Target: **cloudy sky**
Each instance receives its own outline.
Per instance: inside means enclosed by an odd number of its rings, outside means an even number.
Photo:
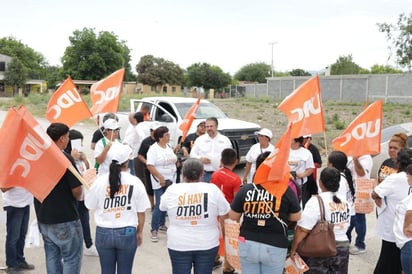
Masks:
[[[264,62],[270,65],[272,61],[272,42],[274,70],[287,71],[296,68],[301,68],[308,71],[321,70],[337,60],[339,56],[352,54],[354,61],[362,67],[369,69],[374,64],[383,64],[395,65],[392,61],[387,61],[389,53],[384,33],[379,32],[376,24],[386,22],[396,24],[399,14],[412,12],[412,0],[314,0],[310,1],[298,0],[155,0],[73,0],[69,1],[51,0],[1,0],[0,5],[0,37],[12,36],[45,56],[48,62],[53,65],[61,65],[60,59],[69,43],[69,38],[75,30],[81,30],[85,27],[95,29],[96,33],[100,31],[109,31],[117,35],[119,40],[124,40],[131,51],[133,69],[141,56],[149,54],[167,59],[185,68],[196,62],[204,62],[221,67],[226,72],[233,74],[246,64],[257,62]]]

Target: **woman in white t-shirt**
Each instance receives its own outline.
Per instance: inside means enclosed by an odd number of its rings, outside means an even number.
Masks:
[[[406,169],[412,162],[412,149],[405,148],[400,150],[397,156],[397,164],[398,172],[387,176],[380,184],[376,186],[372,194],[372,198],[374,199],[377,206],[382,209],[378,211],[379,213],[376,225],[377,234],[382,240],[380,255],[376,264],[374,273],[391,273],[395,274],[403,272],[402,271],[400,256],[400,250],[396,245],[396,238],[393,229],[394,219],[395,221],[396,206],[409,195],[410,189],[406,173]]]
[[[190,274],[193,266],[195,274],[203,274],[212,273],[215,258],[217,254],[219,246],[219,227],[218,229],[219,218],[226,218],[230,208],[229,204],[226,200],[222,192],[215,184],[199,182],[203,175],[203,165],[199,159],[191,158],[184,162],[182,168],[183,182],[178,184],[174,184],[168,188],[166,192],[162,195],[160,203],[160,210],[167,211],[169,218],[170,226],[167,232],[167,245],[172,265],[173,274]]]
[[[151,242],[158,242],[158,230],[166,232],[167,228],[165,224],[166,213],[159,210],[160,199],[168,185],[176,183],[176,174],[177,170],[176,166],[177,158],[173,150],[169,145],[170,135],[168,128],[164,126],[161,126],[154,131],[155,144],[151,145],[147,153],[147,158],[146,165],[151,174],[150,178],[155,198],[155,203],[152,215],[151,226]]]
[[[323,191],[319,195],[322,200],[325,207],[325,219],[334,224],[334,229],[337,251],[337,255],[330,257],[319,257],[303,258],[309,267],[308,273],[348,273],[349,253],[349,242],[346,233],[350,220],[350,207],[345,198],[337,195],[340,181],[340,173],[335,167],[326,167],[320,174],[319,188]],[[317,197],[312,196],[307,203],[300,220],[298,221],[291,249],[291,256],[295,255],[298,245],[309,233],[320,219],[320,212],[319,203]]]
[[[396,214],[393,226],[393,231],[396,239],[396,243],[397,247],[401,250],[400,253],[402,269],[404,274],[412,274],[412,195],[409,195],[401,201],[396,207]],[[407,178],[410,188],[412,187],[412,165],[409,165],[406,170]]]
[[[266,128],[264,128],[259,131],[254,133],[258,136],[258,142],[251,147],[246,155],[246,163],[243,178],[243,184],[252,183],[252,178],[255,173],[256,169],[256,160],[258,156],[267,151],[272,152],[274,151],[274,146],[269,142],[272,138],[272,131]]]
[[[99,256],[102,274],[127,273],[132,273],[132,268],[136,250],[142,243],[143,238],[142,234],[145,221],[145,212],[150,206],[144,185],[138,178],[130,174],[128,167],[128,163],[132,153],[132,149],[126,145],[121,145],[113,154],[109,173],[103,174],[96,178],[90,190],[86,192],[85,199],[85,204],[87,208],[94,210],[94,214],[96,226],[96,232],[95,243]]]
[[[340,180],[339,189],[337,193],[339,197],[344,197],[349,204],[351,209],[351,216],[355,215],[354,201],[355,193],[355,188],[351,173],[347,166],[348,159],[345,153],[341,151],[332,151],[328,157],[328,165],[335,168],[339,170],[340,174]]]

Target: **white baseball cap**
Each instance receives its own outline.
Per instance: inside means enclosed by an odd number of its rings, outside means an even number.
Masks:
[[[261,135],[266,136],[270,139],[272,139],[273,135],[272,136],[272,132],[271,130],[266,128],[263,128],[259,131],[255,132],[255,135]]]
[[[112,160],[115,160],[120,164],[124,163],[132,158],[132,150],[130,146],[122,144],[116,146],[116,149],[113,154]]]
[[[115,119],[107,119],[103,124],[104,129],[108,129],[112,130],[119,129],[120,127],[118,123]]]
[[[310,134],[306,135],[303,135],[303,138],[312,138],[312,135]]]
[[[155,122],[150,125],[150,130],[154,130],[153,131],[160,127],[161,125],[157,122]]]

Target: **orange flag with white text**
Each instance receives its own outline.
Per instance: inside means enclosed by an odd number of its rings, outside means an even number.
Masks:
[[[77,90],[70,76],[69,76],[58,89],[57,89],[49,100],[46,112],[46,117],[51,123],[58,122],[66,124],[69,127],[71,127],[78,122],[87,118],[93,117],[87,105]]]
[[[183,120],[179,127],[180,130],[182,130],[182,135],[181,142],[185,142],[184,141],[189,131],[195,117],[200,104],[200,96],[190,108],[185,115]]]
[[[39,201],[43,201],[55,186],[71,164],[68,160],[30,113],[22,105],[18,108],[10,108],[0,130],[0,170],[0,187],[6,188],[16,186],[23,187],[33,194]]]
[[[125,68],[121,68],[113,73],[107,77],[92,85],[91,88],[90,93],[92,105],[91,111],[93,115],[100,113],[109,112],[117,112],[121,93],[122,89],[122,85],[125,72]]]
[[[285,113],[287,115],[289,122],[294,123],[291,135],[293,139],[301,136],[323,132],[325,128],[324,123],[324,117],[320,89],[319,76],[315,76],[305,82],[289,95],[279,104],[278,109]]]
[[[269,155],[256,171],[253,181],[256,184],[261,184],[268,192],[277,197],[281,196],[287,188],[290,174],[290,168],[288,164],[288,160],[290,151],[291,139],[292,139],[291,135],[294,125],[291,123],[289,123],[288,128],[279,140],[275,147],[274,152]]]
[[[332,141],[333,148],[344,152],[349,156],[356,157],[368,154],[374,155],[375,154],[380,153],[381,135],[382,123],[382,100],[378,100],[370,105],[351,122],[349,126],[345,129],[343,133]]]

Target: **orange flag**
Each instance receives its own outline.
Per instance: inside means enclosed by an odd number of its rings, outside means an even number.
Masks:
[[[180,130],[182,130],[182,135],[181,142],[184,142],[185,138],[186,138],[194,119],[197,111],[199,107],[200,103],[200,97],[198,97],[198,99],[196,101],[190,108],[185,115],[183,120],[179,127]]]
[[[100,113],[107,112],[117,112],[118,108],[119,102],[122,86],[125,70],[124,68],[123,68],[116,71],[107,77],[92,85],[90,92],[91,99],[92,105],[91,111],[93,115]]]
[[[341,135],[336,138],[332,141],[333,148],[344,152],[349,156],[355,157],[367,154],[375,154],[380,153],[381,134],[382,122],[382,100],[379,100],[373,103],[354,119]]]
[[[78,122],[84,119],[92,117],[92,115],[88,107],[77,90],[70,76],[63,82],[63,83],[55,92],[48,102],[46,113],[46,118],[52,123],[56,122],[60,122],[65,124],[70,127],[71,127]]]
[[[24,188],[31,192],[38,200],[43,201],[55,186],[59,180],[71,165],[69,161],[51,139],[29,112],[22,106],[17,109],[13,108],[9,110],[0,130],[0,149],[1,153],[0,162],[0,187],[8,187],[19,186]]]
[[[275,147],[275,151],[268,156],[265,160],[258,168],[256,172],[253,180],[255,184],[260,184],[270,193],[276,197],[281,197],[286,190],[288,186],[290,168],[288,164],[289,152],[290,154],[291,134],[294,128],[290,122],[286,131],[282,136],[278,142]]]
[[[287,115],[289,121],[294,124],[291,137],[294,138],[301,136],[323,132],[325,128],[324,125],[324,120],[323,109],[320,91],[320,85],[318,76],[315,76],[305,82],[301,85],[292,93],[284,99],[277,108]]]

